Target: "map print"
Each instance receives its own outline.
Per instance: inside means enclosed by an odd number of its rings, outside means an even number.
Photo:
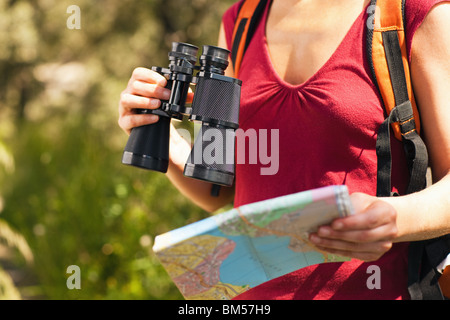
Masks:
[[[316,231],[319,226],[330,223],[334,218],[349,216],[353,213],[346,186],[329,186],[241,206],[156,237],[153,250],[180,291],[186,299],[205,299],[226,300],[231,299],[243,292],[260,284],[304,267],[320,263],[349,260],[341,257],[320,252],[308,242],[308,233]]]

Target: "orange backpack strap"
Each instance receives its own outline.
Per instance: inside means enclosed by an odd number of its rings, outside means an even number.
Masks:
[[[439,284],[443,295],[448,299],[450,299],[450,266],[446,266],[441,277],[439,279]]]
[[[239,72],[244,53],[248,46],[258,23],[266,6],[268,0],[245,0],[241,5],[234,28],[232,40],[231,60],[233,64],[235,76],[237,77]]]
[[[424,188],[426,184],[426,174],[428,163],[428,156],[426,148],[419,134],[419,114],[412,89],[406,46],[406,40],[404,26],[404,6],[405,0],[372,0],[368,10],[369,18],[367,25],[367,40],[368,60],[376,83],[378,87],[387,116],[388,116],[381,126],[378,132],[376,149],[378,158],[377,196],[391,196],[391,165],[390,132],[389,128],[391,124],[396,138],[403,142],[407,158],[410,175],[410,182],[406,193],[413,193]]]
[[[403,142],[410,173],[410,181],[406,192],[411,193],[421,190],[426,186],[426,172],[428,164],[428,156],[426,147],[419,134],[420,125],[418,108],[415,101],[410,77],[409,60],[407,55],[404,22],[404,12],[405,0],[372,0],[368,13],[373,15],[373,23],[369,20],[367,26],[367,40],[368,58],[376,84],[380,93],[387,117],[380,127],[377,138],[376,149],[378,162],[377,175],[377,196],[389,196],[391,191],[391,173],[390,124],[397,139]],[[443,299],[443,294],[448,295],[450,288],[450,272],[446,269],[444,274],[440,275],[435,267],[450,253],[450,234],[439,238],[410,243],[408,262],[408,289],[412,299]]]
[[[407,53],[403,13],[404,1],[400,0],[374,0],[369,8],[369,13],[373,14],[373,25],[368,25],[370,36],[368,40],[369,53],[372,58],[369,62],[377,84],[380,91],[385,108],[388,115],[396,106],[409,100],[413,110],[413,117],[410,121],[415,120],[415,128],[410,129],[420,131],[420,127],[419,114],[412,90],[408,58]],[[398,122],[392,124],[395,136],[398,140],[402,141],[402,131]]]

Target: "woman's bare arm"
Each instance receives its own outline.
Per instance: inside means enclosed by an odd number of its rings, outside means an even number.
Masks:
[[[412,54],[411,71],[415,95],[420,108],[423,132],[429,153],[435,183],[427,189],[409,195],[386,198],[379,198],[358,193],[350,195],[357,214],[346,218],[336,220],[329,226],[323,226],[309,239],[323,250],[368,261],[375,260],[391,248],[393,242],[429,239],[450,233],[450,66],[450,4],[446,2],[435,6],[430,12],[415,34],[412,46]]]

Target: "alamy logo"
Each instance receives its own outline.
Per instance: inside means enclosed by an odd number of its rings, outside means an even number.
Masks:
[[[380,9],[375,5],[369,5],[366,12],[368,15],[368,17],[366,23],[368,29],[370,30],[374,30],[376,25],[376,21],[380,21],[379,20]]]
[[[66,284],[67,288],[71,290],[74,289],[81,289],[81,271],[79,266],[75,265],[69,265],[66,270],[66,274],[71,274],[68,278],[66,282]]]
[[[279,129],[261,129],[257,130],[253,129],[244,130],[240,128],[236,129],[219,129],[210,127],[203,131],[200,129],[194,138],[194,147],[192,151],[193,161],[194,164],[220,165],[225,164],[251,164],[260,165],[260,175],[274,175],[278,173],[279,167]],[[191,145],[192,139],[189,131],[181,128],[176,131]]]
[[[366,282],[367,288],[371,290],[376,289],[381,289],[381,270],[379,266],[375,265],[371,265],[367,268],[366,273],[372,275],[368,277],[368,278]]]
[[[66,12],[67,14],[71,14],[67,19],[66,25],[68,29],[81,29],[81,11],[79,6],[75,5],[71,5],[67,8]]]

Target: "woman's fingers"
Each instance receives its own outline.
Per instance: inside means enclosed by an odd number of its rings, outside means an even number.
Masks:
[[[146,68],[139,67],[135,69],[134,70],[130,79],[129,83],[135,80],[141,81],[149,83],[156,84],[162,87],[164,87],[167,85],[167,81],[165,77],[160,74],[156,72]]]
[[[138,109],[158,109],[161,105],[161,100],[168,100],[170,96],[170,90],[166,88],[167,82],[166,78],[156,72],[146,68],[136,68],[133,72],[126,89],[121,93],[119,105],[119,118],[118,122],[120,127],[128,134],[130,134],[132,128],[149,124],[152,124],[158,121],[159,117],[151,114],[142,114],[136,111]]]
[[[330,253],[345,257],[348,257],[361,260],[366,262],[378,260],[381,256],[383,254],[391,248],[391,244],[389,243],[385,245],[384,249],[380,249],[381,247],[377,247],[376,250],[374,249],[366,251],[360,250],[355,250],[352,248],[349,250],[329,248],[330,247],[323,247],[316,245],[317,249]]]
[[[126,92],[124,92],[121,97],[121,108],[119,111],[120,114],[125,114],[137,108],[150,109],[155,109],[159,107],[162,102],[158,99],[145,97]]]
[[[130,81],[127,92],[131,94],[147,97],[155,98],[164,100],[168,100],[170,96],[170,90],[156,84],[153,84],[139,80],[135,80],[131,82]]]
[[[318,237],[324,238],[359,243],[368,243],[376,241],[391,241],[394,239],[397,232],[397,229],[389,224],[381,226],[377,228],[362,230],[357,230],[345,231],[343,232],[334,230],[328,226],[324,226],[320,227],[317,233]]]
[[[395,209],[387,203],[375,197],[361,194],[356,194],[351,197],[356,213],[351,216],[334,220],[329,226],[321,226],[316,233],[310,234],[310,241],[320,249],[328,252],[347,256],[364,260],[375,260],[380,257],[392,247],[392,242],[397,236],[396,213]]]
[[[162,100],[169,100],[171,91],[165,87],[167,84],[167,79],[159,73],[146,68],[139,67],[134,70],[128,82],[127,88],[121,93],[119,105],[119,118],[118,122],[120,127],[128,134],[130,133],[132,128],[153,123],[159,120],[158,116],[147,114],[140,114],[136,109],[156,109],[160,107]],[[189,88],[186,101],[188,103],[192,103],[194,95],[193,91]]]
[[[348,230],[362,230],[375,228],[385,224],[395,224],[397,214],[394,208],[387,203],[379,200],[375,197],[370,196],[363,194],[352,194],[351,198],[356,214],[344,218],[336,219],[330,226],[335,230],[343,231]]]
[[[156,123],[159,119],[160,118],[156,115],[150,114],[131,114],[127,115],[124,115],[119,118],[118,122],[120,127],[128,134],[130,134],[130,133],[133,128],[145,125]]]

